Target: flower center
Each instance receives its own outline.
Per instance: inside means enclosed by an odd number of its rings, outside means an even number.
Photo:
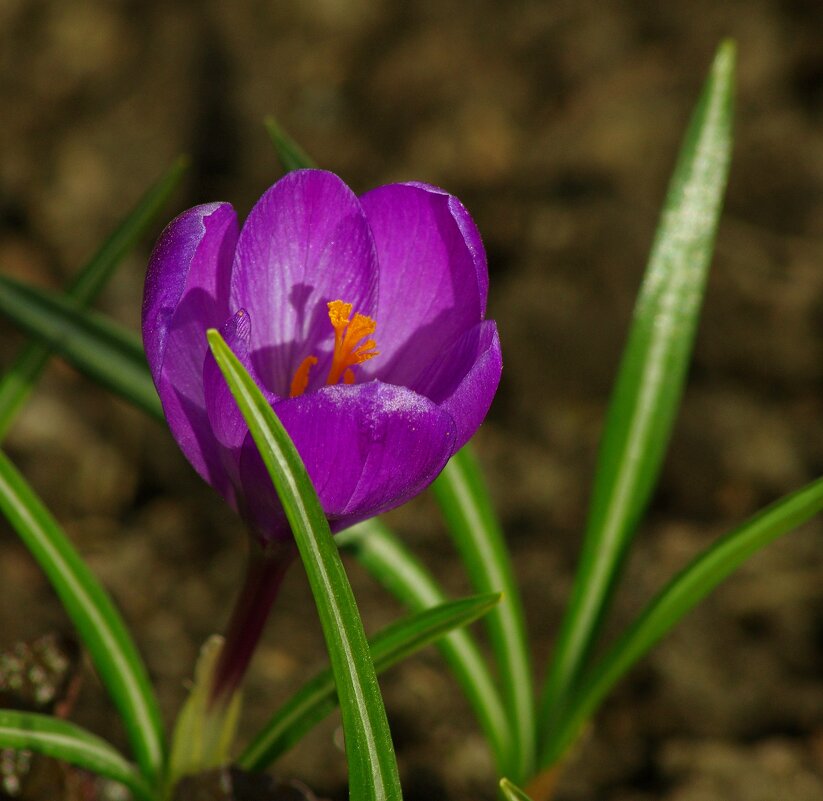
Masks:
[[[326,381],[327,385],[337,384],[342,379],[345,384],[353,384],[355,379],[353,367],[378,355],[375,339],[365,339],[376,331],[376,321],[359,313],[352,314],[353,305],[339,300],[328,302],[329,318],[335,333],[334,351],[331,365]],[[303,394],[308,386],[310,369],[319,362],[316,356],[310,355],[303,360],[295,372],[290,386],[290,397],[297,397]]]

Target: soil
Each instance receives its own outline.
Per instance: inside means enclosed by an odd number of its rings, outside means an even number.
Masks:
[[[445,186],[466,202],[484,235],[491,268],[490,314],[499,324],[506,359],[503,385],[476,444],[500,511],[525,596],[538,676],[542,674],[573,575],[604,408],[678,143],[717,44],[732,35],[740,47],[736,144],[729,191],[689,384],[655,499],[637,541],[610,625],[617,632],[668,577],[737,521],[823,472],[823,5],[815,0],[613,0],[566,2],[467,0],[282,0],[278,3],[147,0],[2,0],[0,8],[0,263],[4,272],[57,287],[81,265],[149,183],[181,152],[191,154],[193,169],[166,216],[198,203],[225,198],[243,213],[280,173],[261,122],[272,111],[310,153],[360,191],[394,180],[423,180]],[[605,705],[562,776],[557,801],[746,801],[823,799],[823,545],[818,522],[773,545],[709,598],[632,672]],[[199,644],[225,624],[242,568],[245,537],[238,521],[194,475],[166,431],[59,363],[53,364],[6,441],[9,452],[119,602],[144,652],[168,719],[180,705]],[[496,781],[483,740],[435,651],[429,651],[388,673],[383,685],[409,801],[494,799]],[[244,730],[252,731],[325,657],[306,581],[296,568],[288,579],[247,682]],[[0,644],[71,629],[45,580],[8,527],[0,529]],[[345,767],[336,717],[304,739],[276,768],[331,798],[345,798]],[[425,496],[389,519],[453,593],[470,591],[431,500]],[[126,261],[101,300],[100,308],[136,329],[150,236]],[[74,719],[123,745],[123,734],[89,668]],[[400,610],[352,563],[354,588],[370,632],[393,619]],[[2,364],[9,364],[22,338],[5,325]]]

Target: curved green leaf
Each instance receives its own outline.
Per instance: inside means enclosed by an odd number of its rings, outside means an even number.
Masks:
[[[63,761],[123,784],[141,801],[156,801],[152,790],[134,766],[129,762],[107,742],[76,725],[60,719],[41,714],[0,709],[0,749],[28,750]]]
[[[188,159],[179,158],[173,165],[142,197],[134,208],[71,283],[66,294],[80,306],[86,306],[94,300],[124,256],[130,251],[155,220],[162,207],[179,184],[188,164]],[[4,437],[32,389],[49,358],[49,349],[40,343],[30,343],[23,348],[13,364],[0,380],[0,440]]]
[[[163,419],[162,409],[147,365],[143,349],[138,337],[100,314],[83,309],[66,296],[37,288],[0,275],[0,312],[46,344],[91,378],[116,393],[124,397],[155,418]]]
[[[800,490],[779,500],[721,539],[696,558],[671,581],[649,604],[636,620],[603,657],[584,677],[555,736],[548,742],[543,761],[548,764],[559,758],[573,741],[582,726],[617,682],[640,659],[685,615],[750,557],[775,539],[793,530],[823,510],[823,479],[818,479]]]
[[[449,530],[476,591],[481,592],[503,592],[504,600],[485,620],[499,670],[505,706],[509,711],[514,742],[515,764],[511,773],[518,781],[528,778],[533,771],[536,755],[535,701],[530,658],[522,602],[507,548],[479,466],[467,446],[453,457],[433,485],[434,494],[442,511]]]
[[[307,683],[281,707],[235,762],[241,768],[251,771],[263,771],[338,705],[332,670],[325,670]],[[376,671],[380,673],[455,629],[466,625],[485,614],[499,602],[500,595],[491,594],[467,598],[442,604],[391,624],[369,641],[371,656]]]
[[[447,596],[427,570],[383,522],[376,518],[366,521],[336,535],[338,547],[352,552],[363,567],[390,593],[412,610],[421,611],[445,602]],[[510,724],[499,693],[485,661],[472,636],[465,630],[451,632],[440,640],[437,646],[463,690],[493,753],[499,772],[504,774],[513,764],[513,746]]]
[[[628,546],[657,479],[684,382],[726,184],[732,143],[732,109],[735,50],[729,41],[720,47],[699,103],[689,127],[667,195],[606,420],[581,560],[567,612],[558,638],[541,705],[541,735],[550,736],[565,703],[584,667],[614,590]]]
[[[164,738],[161,717],[144,665],[127,629],[111,599],[73,547],[64,533],[8,458],[0,451],[0,510],[5,515],[48,578],[75,626],[122,718],[137,761],[144,775],[154,779],[161,773],[164,756]]]
[[[308,576],[326,641],[341,708],[350,780],[350,796],[353,801],[384,800],[399,801],[402,797],[395,755],[384,707],[362,624],[348,580],[320,503],[299,455],[284,428],[253,380],[216,330],[207,332],[211,350],[247,423],[284,508]]]

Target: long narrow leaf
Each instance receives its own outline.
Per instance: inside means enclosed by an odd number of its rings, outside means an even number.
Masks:
[[[216,330],[209,330],[208,337],[210,347],[255,441],[283,505],[308,576],[327,646],[340,702],[349,768],[350,796],[353,801],[399,801],[402,797],[395,755],[384,707],[362,624],[350,585],[321,506],[301,459],[283,426],[252,379]]]
[[[563,705],[583,669],[607,609],[627,549],[657,479],[684,382],[726,184],[732,141],[732,106],[735,53],[732,42],[721,45],[686,136],[668,192],[609,409],[598,462],[583,551],[567,613],[560,632],[541,705],[542,735],[549,736]]]
[[[64,533],[7,457],[0,451],[0,509],[46,574],[75,626],[116,706],[120,712],[137,761],[144,775],[155,778],[162,768],[164,749],[163,727],[159,711],[143,662],[113,602],[75,550]]]
[[[113,273],[115,268],[155,220],[159,212],[179,183],[187,167],[188,159],[180,158],[143,196],[131,212],[121,223],[95,255],[79,273],[69,286],[66,294],[82,307],[92,302]],[[49,348],[41,343],[29,343],[20,352],[13,364],[0,380],[0,441],[4,438],[16,415],[25,402],[49,358]]]
[[[104,316],[81,308],[65,296],[30,286],[0,275],[0,312],[53,349],[89,377],[135,404],[142,410],[159,419],[163,419],[162,409],[146,362],[142,346],[137,336],[117,325]]]
[[[273,116],[268,116],[265,121],[265,126],[274,146],[282,167],[287,172],[300,169],[317,167],[315,163],[305,152],[284,130]]]
[[[779,500],[721,539],[695,559],[672,580],[650,603],[631,626],[597,664],[585,676],[578,691],[573,698],[562,725],[548,743],[543,758],[544,764],[551,764],[567,749],[586,720],[591,716],[605,696],[630,668],[641,658],[685,615],[750,557],[777,538],[793,530],[823,510],[823,479],[818,479],[800,490]]]
[[[236,762],[240,767],[250,771],[264,770],[337,706],[337,699],[332,671],[327,669],[308,682],[278,710],[266,726],[252,741]],[[442,604],[394,623],[384,629],[369,641],[371,656],[376,671],[380,673],[453,630],[468,624],[485,614],[499,602],[500,595],[491,594],[467,598]]]
[[[0,710],[0,748],[31,751],[63,761],[123,784],[141,801],[156,801],[152,790],[134,766],[105,741],[78,726],[63,720],[40,714],[7,710]]]
[[[434,493],[476,592],[502,592],[505,600],[485,618],[500,674],[504,700],[509,713],[514,741],[515,763],[512,775],[518,782],[528,778],[533,770],[536,758],[534,696],[532,673],[522,602],[505,542],[478,465],[467,446],[454,456],[433,485]]]
[[[446,595],[428,571],[391,531],[387,526],[377,519],[371,519],[338,534],[335,538],[339,547],[352,552],[364,568],[390,593],[412,610],[421,611],[445,602]],[[493,753],[498,770],[502,775],[512,766],[514,753],[510,725],[502,700],[482,654],[470,633],[459,629],[439,640],[437,646],[463,690]]]

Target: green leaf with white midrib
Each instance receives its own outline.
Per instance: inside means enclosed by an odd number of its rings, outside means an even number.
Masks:
[[[156,801],[156,796],[135,767],[105,741],[76,725],[60,719],[36,713],[0,709],[0,749],[28,750],[49,757],[63,761],[96,774],[119,782],[128,788],[139,801]]]
[[[514,742],[515,763],[510,774],[519,781],[529,778],[534,770],[536,746],[535,701],[530,658],[522,602],[508,551],[478,465],[468,445],[454,456],[433,485],[434,493],[446,521],[448,529],[466,567],[474,589],[479,592],[502,592],[505,600],[485,618],[499,671],[506,707],[509,711]]]
[[[333,678],[330,670],[325,670],[306,684],[283,705],[239,757],[235,764],[247,771],[263,771],[338,705]],[[467,598],[442,604],[391,624],[368,641],[376,672],[381,672],[435,641],[451,630],[466,625],[485,614],[499,602],[501,596],[492,594]]]
[[[777,538],[791,531],[823,511],[823,479],[819,479],[757,513],[753,518],[723,537],[696,558],[663,588],[619,639],[582,679],[579,690],[572,698],[559,730],[549,744],[546,761],[550,762],[559,757],[572,742],[583,724],[622,676],[640,659],[684,616],[749,558]]]
[[[124,397],[155,418],[163,419],[162,409],[150,374],[139,338],[131,332],[115,324],[103,315],[83,309],[66,296],[40,289],[0,275],[0,312],[30,333],[42,340],[79,370],[112,391]]]
[[[362,624],[348,580],[321,506],[301,459],[283,426],[253,380],[216,330],[208,331],[209,345],[253,437],[286,513],[310,583],[327,646],[339,697],[346,747],[352,801],[399,801],[402,797],[395,755],[384,707]]]
[[[628,547],[657,478],[684,383],[730,162],[734,60],[734,45],[726,41],[719,50],[687,135],[672,179],[610,405],[601,446],[583,551],[571,598],[556,645],[540,707],[541,735],[550,738],[565,704],[583,670],[606,613]]]
[[[428,571],[382,521],[374,517],[338,534],[334,537],[339,547],[352,553],[366,570],[391,594],[412,610],[419,611],[446,602],[446,595]],[[510,724],[495,682],[474,639],[467,630],[457,630],[442,638],[436,645],[464,692],[493,753],[498,772],[503,774],[514,767],[513,741]]]
[[[188,163],[187,159],[180,158],[143,196],[132,211],[123,221],[95,255],[78,274],[67,289],[66,295],[81,307],[85,307],[94,299],[111,276],[125,254],[133,247],[140,236],[147,230],[170,195],[179,184]],[[0,379],[0,440],[6,434],[44,368],[50,356],[50,348],[40,343],[29,343],[21,351],[12,365]]]
[[[0,508],[45,573],[75,626],[122,718],[137,761],[144,775],[154,779],[160,774],[164,758],[164,737],[161,717],[144,665],[127,629],[111,599],[73,547],[56,522],[6,456],[0,451]]]

